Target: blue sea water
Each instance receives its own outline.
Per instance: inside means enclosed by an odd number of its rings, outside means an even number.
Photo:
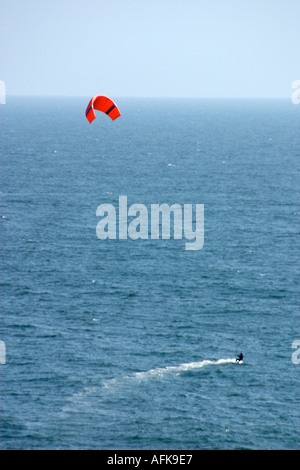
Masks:
[[[1,108],[1,300],[0,339],[6,344],[6,365],[0,365],[0,449],[300,449],[300,366],[292,361],[292,343],[299,338],[299,230],[300,108],[287,100],[208,100],[118,99],[122,117],[113,122],[100,112],[90,126],[84,114],[89,98],[9,98]],[[128,204],[204,204],[204,247],[197,251],[185,251],[185,240],[119,240],[99,240],[96,234],[96,208],[105,202],[117,208],[120,195],[128,196]],[[244,364],[236,365],[233,359],[240,350],[244,352]]]

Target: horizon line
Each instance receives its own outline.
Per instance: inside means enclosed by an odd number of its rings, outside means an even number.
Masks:
[[[273,99],[290,99],[290,96],[154,96],[132,95],[113,95],[110,93],[109,95],[114,97],[118,99],[205,99],[228,100],[250,99],[256,100],[261,99],[266,100]],[[86,94],[75,95],[53,94],[25,94],[18,93],[14,94],[6,94],[6,98],[13,97],[11,98],[20,97],[26,97],[31,98],[35,97],[44,98],[88,98],[94,95],[93,94],[85,95]],[[103,95],[108,95],[104,91]]]

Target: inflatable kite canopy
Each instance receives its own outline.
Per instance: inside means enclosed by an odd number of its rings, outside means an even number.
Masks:
[[[121,115],[119,110],[116,104],[109,98],[105,96],[97,95],[92,98],[89,103],[86,110],[86,117],[90,123],[96,118],[94,110],[100,111],[106,114],[113,120],[117,119]]]

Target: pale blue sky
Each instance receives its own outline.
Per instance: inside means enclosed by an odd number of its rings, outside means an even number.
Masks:
[[[162,97],[290,97],[292,93],[291,82],[300,78],[300,0],[47,0],[0,0],[0,79],[5,81],[7,95],[67,95],[90,96],[97,94],[107,94],[114,97],[133,96]]]

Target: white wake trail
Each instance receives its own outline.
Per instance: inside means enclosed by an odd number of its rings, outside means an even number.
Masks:
[[[76,406],[76,410],[79,406],[90,406],[91,398],[99,400],[102,392],[106,391],[121,390],[124,386],[127,387],[131,382],[132,386],[134,382],[139,383],[143,381],[147,382],[149,380],[161,379],[168,376],[178,376],[188,371],[196,371],[208,366],[220,366],[228,364],[236,364],[236,358],[227,358],[229,359],[205,360],[197,362],[183,363],[176,366],[170,366],[155,368],[142,372],[137,372],[127,375],[113,378],[102,382],[100,387],[96,386],[86,387],[81,391],[72,395],[68,400],[68,404],[63,407],[61,411],[61,417],[64,417],[66,413],[74,410],[74,406]]]
[[[144,380],[161,377],[168,375],[179,375],[187,371],[195,371],[207,366],[215,366],[236,363],[236,359],[229,358],[227,359],[209,360],[205,360],[197,362],[183,363],[176,366],[168,366],[161,368],[154,368],[147,371],[141,372],[137,372],[130,375],[124,376],[119,378],[115,378],[104,382],[103,385],[104,387],[108,387],[121,381],[126,380]]]
[[[157,368],[144,372],[140,372],[133,374],[137,378],[148,378],[157,376],[161,376],[169,374],[178,375],[183,372],[201,369],[206,366],[213,365],[221,365],[225,364],[234,363],[237,361],[234,359],[221,359],[217,360],[205,360],[198,362],[184,363],[177,366],[169,366],[162,368]]]

